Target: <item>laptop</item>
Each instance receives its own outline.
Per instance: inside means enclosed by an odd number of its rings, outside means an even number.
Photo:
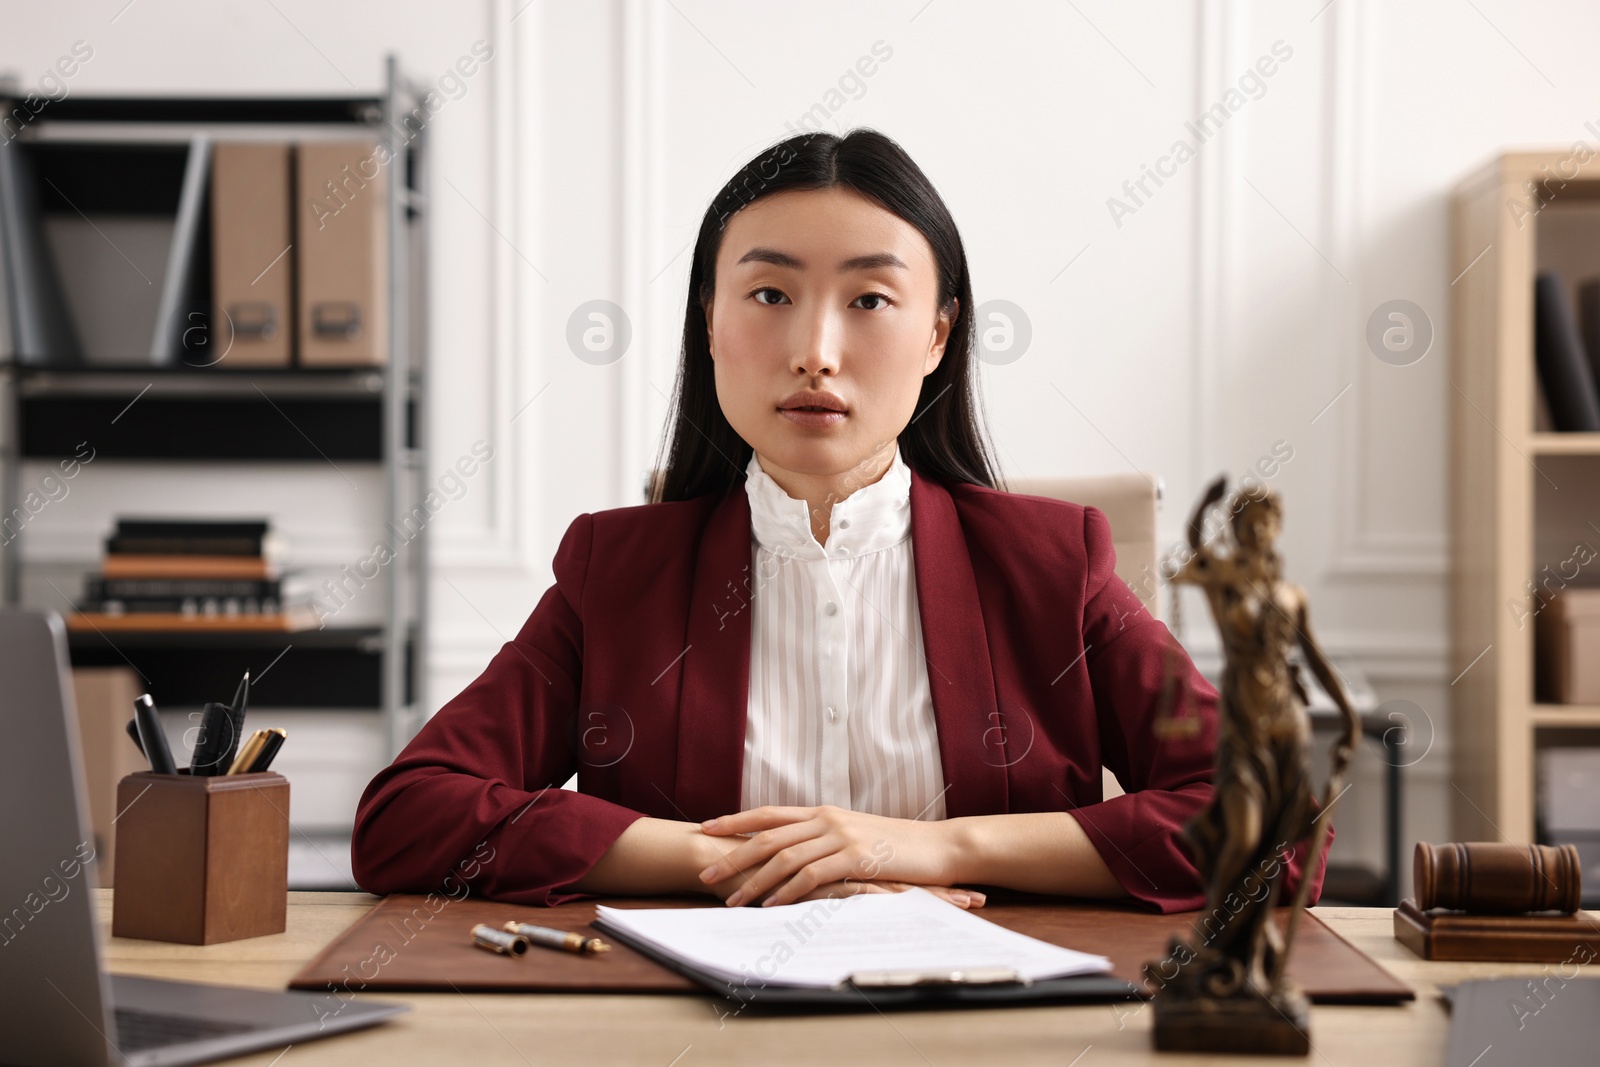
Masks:
[[[12,1067],[165,1067],[203,1063],[374,1025],[409,1008],[301,992],[282,992],[107,974],[102,968],[92,888],[97,884],[65,629],[55,612],[0,609],[0,1036],[0,1061]]]

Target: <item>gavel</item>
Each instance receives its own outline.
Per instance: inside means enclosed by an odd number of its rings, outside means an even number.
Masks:
[[[1432,844],[1418,841],[1414,854],[1414,883],[1417,907],[1425,912],[1435,907],[1478,914],[1514,914],[1549,911],[1571,914],[1579,910],[1581,895],[1581,867],[1576,846],[1482,842]]]

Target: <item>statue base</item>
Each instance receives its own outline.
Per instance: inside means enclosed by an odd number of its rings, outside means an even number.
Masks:
[[[1310,1053],[1308,1000],[1298,989],[1290,987],[1271,997],[1249,992],[1229,997],[1171,997],[1170,990],[1157,993],[1153,1001],[1154,1015],[1153,1030],[1155,1049],[1163,1051],[1290,1055],[1306,1056]]]

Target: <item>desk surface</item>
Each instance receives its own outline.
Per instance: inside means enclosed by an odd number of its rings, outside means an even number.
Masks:
[[[1052,1067],[1156,1063],[1169,1067],[1228,1060],[1155,1053],[1151,1047],[1149,1006],[1138,1002],[888,1014],[872,1012],[800,1017],[723,1016],[730,1004],[718,997],[682,996],[527,994],[394,994],[371,998],[410,1004],[412,1012],[377,1028],[294,1046],[281,1067],[374,1067],[471,1062],[477,1067],[612,1064],[682,1067],[716,1064],[857,1062],[878,1065],[1048,1064]],[[1418,959],[1393,938],[1390,908],[1316,908],[1317,916],[1416,990],[1416,1001],[1393,1007],[1312,1006],[1312,1055],[1305,1059],[1250,1058],[1251,1065],[1290,1062],[1318,1067],[1370,1067],[1374,1064],[1442,1064],[1449,1021],[1434,986],[1475,977],[1544,974],[1544,964],[1434,963]],[[292,892],[286,933],[211,946],[188,946],[107,937],[106,959],[111,972],[281,989],[306,961],[377,902],[368,894]],[[112,890],[96,890],[103,932],[110,929]],[[281,1049],[228,1062],[266,1067],[284,1053]]]

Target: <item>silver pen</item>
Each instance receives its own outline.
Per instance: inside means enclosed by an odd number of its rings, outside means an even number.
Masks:
[[[609,951],[610,946],[600,938],[588,937],[578,933],[508,920],[502,927],[503,931],[526,938],[530,944],[582,954],[590,954]]]

